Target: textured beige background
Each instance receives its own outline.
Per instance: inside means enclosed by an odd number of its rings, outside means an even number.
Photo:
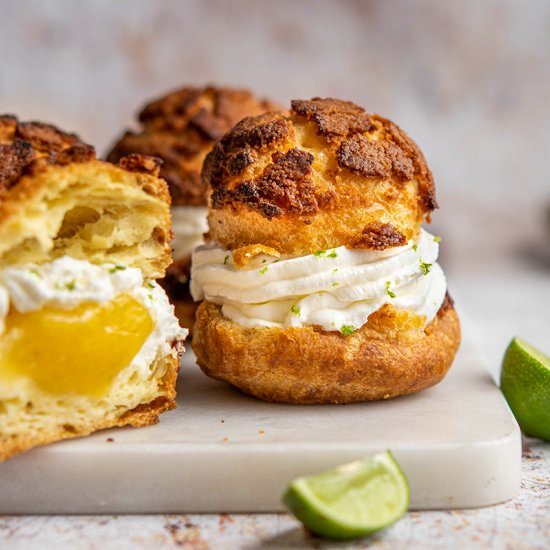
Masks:
[[[184,83],[216,82],[249,87],[285,103],[289,98],[330,95],[346,97],[394,119],[415,137],[426,152],[441,188],[474,192],[478,197],[499,200],[504,191],[541,196],[550,183],[545,173],[550,142],[548,119],[550,112],[550,4],[543,0],[517,1],[416,1],[276,0],[195,0],[85,0],[3,0],[0,22],[1,71],[0,102],[2,110],[15,111],[22,116],[49,119],[76,130],[102,150],[127,123],[143,101]]]

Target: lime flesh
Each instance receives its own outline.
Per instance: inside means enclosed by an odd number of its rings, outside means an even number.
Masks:
[[[409,503],[409,487],[406,477],[391,453],[385,452],[364,460],[352,462],[315,476],[299,478],[292,482],[282,499],[291,512],[311,531],[326,538],[345,540],[368,536],[394,523],[406,513]]]
[[[501,374],[501,388],[512,411],[525,435],[550,440],[550,359],[532,346],[516,337],[510,343],[505,353]]]

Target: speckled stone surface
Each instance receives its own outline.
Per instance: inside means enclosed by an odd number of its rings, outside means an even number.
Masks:
[[[72,517],[63,516],[53,517],[34,516],[20,517],[0,517],[0,548],[14,550],[38,550],[55,548],[118,550],[129,549],[152,550],[170,548],[230,550],[241,548],[290,549],[371,548],[393,550],[449,549],[458,548],[473,549],[547,550],[550,539],[550,445],[526,439],[523,456],[523,480],[520,494],[513,500],[502,505],[476,510],[440,512],[412,512],[391,528],[369,540],[345,545],[328,542],[309,536],[294,519],[286,514],[238,515],[90,516]]]

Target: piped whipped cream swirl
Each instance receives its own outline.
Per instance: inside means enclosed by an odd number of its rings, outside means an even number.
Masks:
[[[436,262],[439,248],[436,238],[422,229],[417,242],[381,251],[350,249],[339,247],[300,257],[282,257],[276,260],[268,255],[257,256],[242,269],[238,269],[233,262],[231,252],[216,244],[198,246],[192,256],[191,294],[195,300],[206,300],[222,306],[222,311],[225,316],[245,327],[300,327],[316,325],[327,331],[352,332],[366,323],[370,314],[387,304],[425,316],[427,324],[435,317],[445,297],[446,283],[443,271]]]
[[[174,206],[171,211],[172,219],[172,228],[174,235],[172,243],[174,261],[190,256],[195,248],[204,242],[203,235],[208,231],[207,214],[208,210],[207,207],[188,206]]]

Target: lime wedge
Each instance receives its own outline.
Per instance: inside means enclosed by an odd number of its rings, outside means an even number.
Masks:
[[[507,349],[504,357],[501,374],[501,388],[512,411],[525,435],[550,440],[550,358],[517,337],[512,340]]]
[[[406,513],[409,503],[409,487],[406,477],[390,451],[363,460],[352,462],[315,476],[298,478],[292,482],[282,499],[291,512],[311,531],[326,538],[345,540],[368,536],[394,523]]]

